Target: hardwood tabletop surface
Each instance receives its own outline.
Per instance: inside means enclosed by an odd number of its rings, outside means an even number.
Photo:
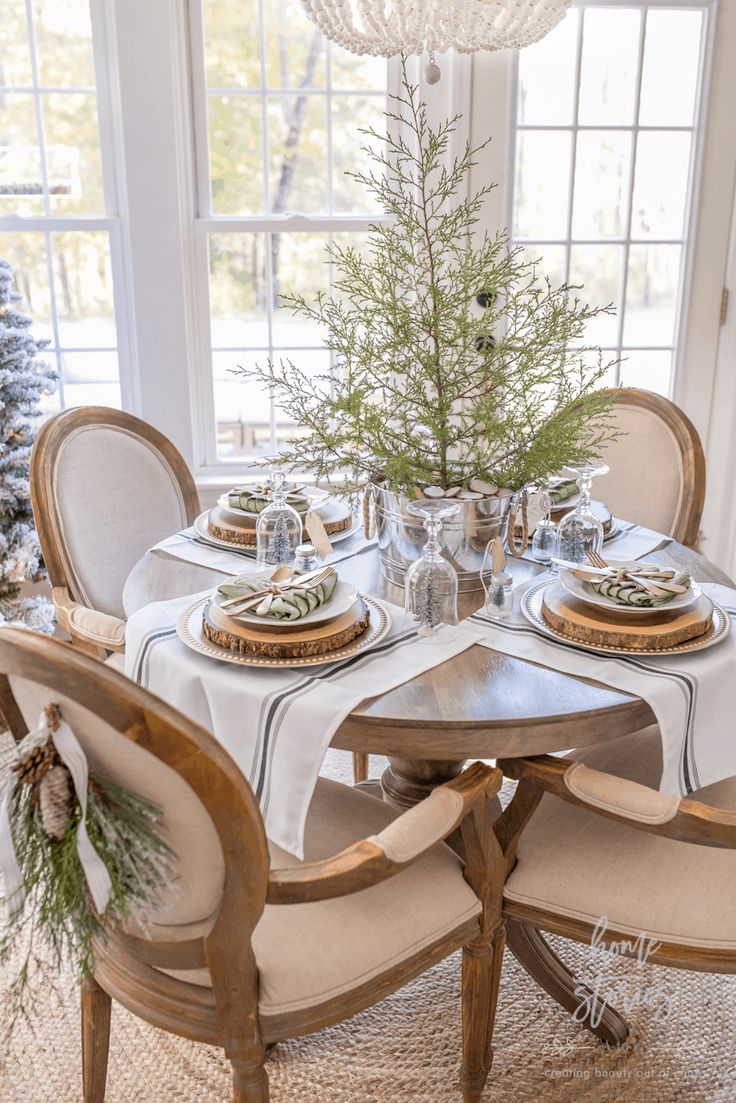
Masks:
[[[475,645],[456,657],[376,698],[367,699],[344,721],[331,740],[334,747],[409,759],[450,760],[536,754],[583,746],[626,734],[654,722],[651,710],[644,700]],[[125,602],[127,615],[148,602],[198,592],[223,581],[221,573],[158,553],[147,553],[134,569],[126,585]],[[403,592],[381,576],[377,552],[371,549],[339,563],[340,576],[373,595],[403,605]],[[657,561],[688,569],[696,580],[731,584],[729,578],[702,555],[673,542],[656,552]],[[483,593],[460,595],[460,614],[465,617],[483,605]],[[519,560],[513,564],[517,581],[532,577],[542,569],[535,564]]]

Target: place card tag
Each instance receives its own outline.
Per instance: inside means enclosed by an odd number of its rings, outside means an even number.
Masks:
[[[314,545],[316,552],[320,559],[324,561],[332,552],[333,548],[322,519],[316,511],[311,510],[307,512],[305,519],[305,526],[308,532],[310,542]]]
[[[547,490],[538,490],[528,494],[527,513],[528,530],[530,537],[541,520],[548,515],[550,507],[550,500]]]

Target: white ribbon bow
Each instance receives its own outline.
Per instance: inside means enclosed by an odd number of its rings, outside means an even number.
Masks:
[[[77,849],[81,865],[97,912],[102,916],[108,904],[112,888],[110,876],[104,863],[92,844],[86,828],[88,769],[86,756],[73,731],[62,718],[55,729],[51,728],[48,717],[44,711],[39,720],[38,728],[27,735],[17,747],[18,757],[42,746],[51,738],[62,761],[70,772],[81,810],[80,822],[77,832]],[[22,908],[25,898],[25,888],[15,853],[10,818],[10,807],[14,784],[11,776],[0,803],[0,872],[4,878],[5,896],[11,919]]]

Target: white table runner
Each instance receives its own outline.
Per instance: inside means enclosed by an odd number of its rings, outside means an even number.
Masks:
[[[125,668],[128,675],[213,733],[247,777],[260,803],[269,838],[287,851],[303,857],[303,838],[306,815],[327,747],[336,729],[362,700],[385,692],[462,652],[483,637],[483,627],[467,621],[462,624],[458,639],[419,642],[409,617],[398,607],[387,604],[394,622],[388,636],[371,651],[336,663],[295,670],[265,670],[218,662],[193,652],[178,639],[175,625],[180,614],[202,594],[150,604],[133,614],[127,623]]]
[[[663,774],[660,787],[662,792],[685,794],[736,774],[736,734],[733,727],[736,710],[736,632],[732,631],[728,638],[712,648],[679,656],[653,656],[621,657],[596,655],[572,645],[542,637],[527,621],[519,609],[512,621],[505,624],[490,620],[482,613],[476,613],[469,619],[484,629],[483,646],[575,676],[592,679],[612,688],[641,697],[651,706],[659,725],[663,748]],[[736,590],[705,582],[702,589],[726,609],[733,621],[736,617]]]

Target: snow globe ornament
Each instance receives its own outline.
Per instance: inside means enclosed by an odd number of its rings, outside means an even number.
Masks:
[[[302,522],[298,512],[287,503],[284,485],[284,472],[276,471],[272,476],[273,493],[271,503],[259,514],[256,524],[256,565],[261,568],[274,567],[285,564],[294,565],[297,547],[302,544]]]
[[[458,577],[454,567],[442,556],[440,538],[443,521],[459,512],[458,505],[446,499],[426,499],[409,504],[406,509],[409,514],[423,520],[427,538],[423,554],[407,571],[405,582],[405,611],[413,616],[420,641],[431,641],[441,633],[443,639],[449,639],[457,635],[459,622],[457,605]]]

